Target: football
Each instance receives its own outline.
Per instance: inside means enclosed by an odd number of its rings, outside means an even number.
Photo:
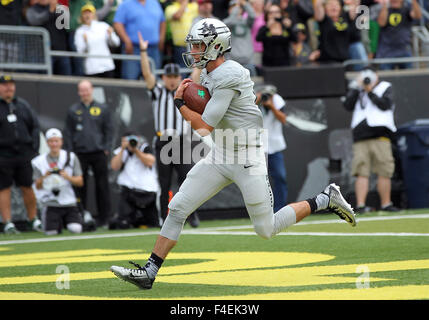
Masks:
[[[183,99],[187,107],[196,112],[202,114],[207,104],[211,97],[209,93],[208,89],[197,83],[191,82],[188,86],[183,93]]]

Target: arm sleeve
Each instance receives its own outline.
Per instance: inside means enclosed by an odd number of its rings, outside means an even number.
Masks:
[[[83,174],[80,162],[77,156],[74,154],[73,172],[73,176],[82,176]]]
[[[32,177],[33,181],[35,181],[41,177],[42,175],[42,174],[38,168],[34,165],[32,164],[33,173]]]
[[[380,109],[384,111],[392,108],[393,102],[393,92],[392,87],[388,87],[382,96],[383,97],[378,97],[377,95],[372,92],[368,92],[368,96],[375,105]]]
[[[88,47],[84,40],[83,35],[82,29],[80,28],[78,28],[75,33],[74,38],[74,42],[76,47],[76,51],[82,53],[82,52],[86,52],[88,51]]]
[[[213,95],[207,104],[205,109],[202,115],[202,120],[214,128],[221,120],[224,116],[233,98],[237,91],[230,89],[218,89],[214,91]]]
[[[104,116],[103,130],[104,138],[104,142],[105,150],[111,151],[110,150],[112,149],[113,135],[112,137],[113,127],[113,123],[110,111],[108,107],[106,107],[106,110]]]
[[[29,127],[29,132],[32,138],[32,144],[33,150],[37,153],[39,152],[40,142],[40,126],[39,122],[38,117],[34,109],[25,101],[23,101],[23,103],[29,115],[31,121],[31,125]]]
[[[353,89],[347,92],[345,99],[343,103],[344,106],[346,110],[351,111],[353,111],[355,107],[355,105],[359,96],[359,90]]]

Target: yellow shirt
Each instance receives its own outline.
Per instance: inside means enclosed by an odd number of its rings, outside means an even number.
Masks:
[[[166,7],[165,12],[165,16],[167,21],[170,25],[173,43],[176,46],[186,46],[185,39],[192,25],[194,18],[198,16],[198,4],[194,2],[188,3],[187,7],[181,18],[178,20],[173,20],[173,16],[180,8],[180,3],[174,2]]]

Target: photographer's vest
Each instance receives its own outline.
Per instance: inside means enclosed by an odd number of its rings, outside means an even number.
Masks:
[[[64,179],[66,182],[65,186],[60,188],[60,192],[56,197],[51,190],[32,188],[34,189],[37,200],[43,204],[49,202],[56,201],[62,206],[69,206],[76,205],[76,197],[71,183]],[[60,150],[59,159],[57,165],[60,170],[64,170],[69,176],[73,176],[73,169],[74,163],[76,156],[73,152],[68,153],[64,150]],[[32,160],[32,165],[40,171],[42,175],[45,175],[48,171],[52,170],[47,159],[48,153],[46,153],[38,156]]]
[[[362,122],[362,121],[366,120],[369,127],[385,127],[389,129],[393,132],[396,132],[396,127],[394,123],[394,104],[391,109],[386,110],[382,110],[377,107],[371,100],[366,92],[364,94],[360,94],[360,96],[356,103],[352,119],[351,126],[352,130]],[[371,91],[379,97],[382,97],[385,92],[391,85],[390,82],[382,81]]]

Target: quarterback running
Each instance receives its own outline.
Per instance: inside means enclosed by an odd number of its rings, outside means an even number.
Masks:
[[[249,71],[233,60],[226,60],[224,54],[231,50],[231,32],[224,23],[216,19],[208,18],[199,21],[192,27],[186,39],[188,50],[183,56],[187,67],[202,69],[199,83],[208,89],[211,97],[201,115],[187,107],[183,99],[183,92],[192,80],[184,79],[175,93],[175,104],[183,116],[202,137],[210,133],[215,144],[208,155],[193,167],[169,204],[169,212],[156,241],[150,257],[144,266],[131,262],[136,268],[128,268],[117,266],[111,266],[110,270],[119,278],[135,285],[142,289],[151,289],[157,274],[168,254],[177,243],[187,217],[206,201],[230,184],[235,183],[241,191],[247,211],[257,234],[263,238],[268,239],[313,213],[320,210],[329,210],[353,226],[357,225],[353,210],[340,193],[339,187],[331,183],[319,195],[304,201],[289,204],[274,213],[272,194],[268,178],[263,142],[263,124],[262,115],[257,105],[252,82]]]

